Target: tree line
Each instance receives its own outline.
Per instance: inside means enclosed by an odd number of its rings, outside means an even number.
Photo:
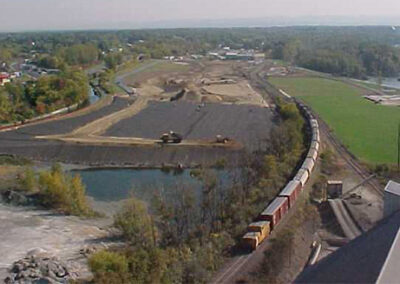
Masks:
[[[205,55],[209,51],[225,45],[235,49],[255,49],[265,53],[267,57],[286,60],[291,63],[315,70],[341,75],[361,78],[367,75],[374,76],[393,76],[399,74],[399,57],[400,31],[389,27],[380,26],[376,27],[371,27],[282,27],[260,28],[206,29],[181,29],[105,31],[34,33],[0,34],[0,62],[10,62],[19,55],[29,55],[33,52],[54,58],[50,60],[45,59],[40,61],[44,66],[53,67],[68,65],[86,65],[105,60],[112,67],[125,56],[142,55],[153,58],[190,54],[200,54]]]
[[[88,100],[89,92],[88,81],[87,77],[82,71],[76,70],[69,70],[59,74],[43,76],[36,81],[18,82],[10,84],[5,84],[5,86],[0,88],[0,123],[6,123],[25,120],[35,116],[40,115],[68,106],[75,104],[83,104]]]
[[[149,206],[134,197],[126,202],[124,208],[114,216],[114,226],[119,229],[126,242],[125,248],[97,252],[89,258],[89,264],[95,276],[94,283],[207,283],[213,274],[223,263],[224,257],[235,253],[239,248],[240,240],[248,225],[267,205],[278,193],[292,175],[305,149],[303,133],[304,121],[295,105],[278,102],[278,108],[283,118],[271,135],[270,146],[255,153],[243,155],[242,163],[236,168],[229,171],[232,185],[224,186],[216,170],[204,169],[192,170],[191,175],[202,182],[201,197],[196,196],[191,187],[183,185],[157,191]],[[167,199],[166,194],[171,195]]]

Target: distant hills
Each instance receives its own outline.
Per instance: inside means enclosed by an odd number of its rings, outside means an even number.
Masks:
[[[260,27],[283,26],[373,26],[400,26],[400,16],[299,16],[295,17],[281,16],[275,16],[273,17],[260,18],[226,19],[194,19],[166,20],[142,22],[119,22],[114,20],[106,21],[101,20],[85,24],[79,26],[73,23],[64,26],[62,25],[35,29],[35,31],[54,30],[106,30],[129,29],[180,28],[219,28],[242,27]],[[11,28],[10,26],[0,27],[0,32],[33,31],[16,26]]]

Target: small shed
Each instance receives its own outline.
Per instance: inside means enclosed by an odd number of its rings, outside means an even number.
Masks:
[[[299,195],[302,187],[300,181],[296,180],[291,180],[286,186],[280,193],[279,196],[284,197],[286,197],[288,200],[288,207],[291,208],[295,203],[295,202]]]
[[[341,181],[336,181],[330,180],[328,181],[327,182],[327,192],[329,197],[332,198],[339,198],[342,196],[343,190],[343,182]]]
[[[387,183],[387,184],[384,190],[384,217],[385,217],[389,216],[398,211],[400,211],[400,183],[395,182],[391,180]]]
[[[270,205],[261,213],[259,217],[260,221],[270,221],[271,229],[272,231],[275,227],[280,221],[286,213],[288,210],[288,201],[286,197],[276,197]]]

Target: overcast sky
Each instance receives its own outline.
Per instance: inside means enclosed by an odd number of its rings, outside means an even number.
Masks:
[[[325,18],[323,16],[344,16],[349,19],[364,16],[364,24],[368,24],[368,19],[375,17],[390,19],[393,25],[400,25],[400,0],[0,0],[0,31],[23,30],[81,29],[131,27],[152,27],[157,26],[161,27],[168,22],[180,26],[191,21],[206,24],[208,20],[235,19],[262,19],[272,18],[276,19],[297,18]]]

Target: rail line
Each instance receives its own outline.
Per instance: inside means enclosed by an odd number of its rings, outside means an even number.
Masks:
[[[354,159],[352,154],[343,146],[331,132],[325,122],[318,117],[314,112],[313,114],[317,117],[320,124],[320,129],[323,134],[328,138],[329,142],[333,145],[337,152],[354,171],[364,180],[368,179],[372,174],[367,171]],[[376,180],[374,177],[366,182],[373,188],[376,193],[382,197],[384,193],[383,189]]]
[[[252,253],[248,255],[246,255],[240,256],[228,269],[217,278],[213,281],[210,283],[214,284],[231,283],[230,281],[232,277],[234,277],[237,272],[243,265],[247,263],[250,258],[252,257]]]
[[[239,273],[244,273],[245,270],[244,265],[252,259],[254,264],[259,262],[258,258],[262,259],[268,242],[264,241],[265,236],[259,241],[258,237],[256,246],[251,245],[253,252],[247,255],[243,255],[232,259],[226,266],[225,270],[222,270],[210,283],[231,283]],[[242,74],[249,78],[249,80],[255,88],[260,89],[263,99],[273,99],[279,97],[279,92],[276,91],[273,86],[266,84],[259,75],[259,70],[255,70],[252,72]],[[301,185],[300,190],[301,190],[307,181],[314,167],[314,161],[311,165],[307,164],[307,171],[301,176],[303,177],[306,173],[306,180],[301,182],[297,181]],[[294,210],[289,211],[289,208],[294,206],[293,204],[289,207],[287,204],[288,197],[277,197],[286,200],[286,206],[285,203],[280,203],[281,208],[287,208],[278,210],[284,210],[282,214],[285,216]],[[310,121],[310,127],[318,129],[318,125],[312,125],[311,121],[312,117],[311,115],[307,116]],[[318,149],[312,148],[310,144],[310,151],[318,151]],[[273,225],[276,226],[280,221],[280,219]],[[319,134],[317,140],[317,145],[319,145]],[[290,195],[294,200],[297,198]],[[266,226],[270,226],[268,221]],[[258,247],[260,241],[261,245]],[[295,191],[298,191],[296,187]],[[246,234],[244,238],[248,235]],[[314,133],[313,138],[314,140]]]
[[[310,110],[314,116],[318,121],[320,125],[320,130],[328,140],[338,153],[344,160],[362,179],[366,179],[372,175],[369,172],[363,168],[353,156],[337,139],[331,132],[329,128],[325,122],[310,108]],[[272,96],[277,97],[283,97],[275,87],[268,83],[264,81],[264,80],[258,71],[249,74],[252,81],[253,79],[257,85],[267,90]],[[376,179],[372,179],[367,182],[370,186],[379,196],[383,197],[383,188],[379,184]]]

